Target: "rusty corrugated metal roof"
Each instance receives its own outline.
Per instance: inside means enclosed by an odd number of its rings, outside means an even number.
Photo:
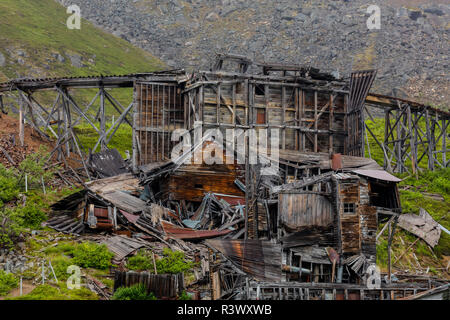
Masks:
[[[268,241],[252,240],[239,240],[215,239],[213,240],[206,240],[206,244],[219,251],[237,267],[246,273],[251,275],[260,280],[281,281],[281,246]]]
[[[171,223],[162,220],[161,223],[164,231],[169,238],[183,239],[205,239],[212,238],[228,234],[233,230],[225,230],[221,231],[217,230],[197,230],[186,228],[179,227]]]

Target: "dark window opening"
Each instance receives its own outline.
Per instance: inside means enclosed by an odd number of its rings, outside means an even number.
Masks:
[[[195,184],[194,187],[197,188],[203,188],[203,185],[201,184]]]
[[[399,202],[397,196],[396,185],[393,183],[390,184],[386,183],[381,183],[373,181],[369,181],[369,189],[370,205],[373,206],[392,209],[399,209]]]
[[[236,86],[236,93],[243,93],[243,87],[242,83],[237,83]]]
[[[354,203],[344,203],[344,214],[346,214],[351,215],[356,213],[356,204]]]
[[[262,85],[256,85],[255,88],[255,95],[261,95],[259,96],[263,95],[261,96],[265,95],[265,87]]]

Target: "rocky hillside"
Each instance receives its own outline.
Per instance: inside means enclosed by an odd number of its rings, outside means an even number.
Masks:
[[[205,68],[210,66],[215,52],[231,52],[243,54],[258,60],[314,65],[328,71],[337,71],[343,76],[348,76],[350,69],[375,67],[379,69],[379,76],[375,85],[378,92],[391,94],[393,88],[403,89],[411,97],[438,105],[446,105],[449,97],[448,52],[449,19],[450,7],[445,0],[407,0],[371,1],[381,7],[381,30],[368,30],[366,22],[370,15],[366,13],[368,1],[356,0],[337,0],[333,1],[313,0],[280,0],[275,2],[271,0],[169,0],[117,0],[113,1],[93,0],[58,0],[64,4],[77,4],[81,7],[83,16],[108,31],[158,56],[169,65],[177,67]]]
[[[0,5],[0,81],[5,81],[10,78],[27,77],[77,76],[95,74],[122,74],[149,71],[165,68],[164,64],[149,53],[132,45],[128,42],[112,35],[86,21],[82,21],[80,30],[69,30],[65,24],[69,16],[66,12],[66,9],[54,0],[41,0],[37,1],[21,0],[1,0]]]

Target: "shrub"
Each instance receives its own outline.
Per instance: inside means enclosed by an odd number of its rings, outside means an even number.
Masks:
[[[128,269],[136,271],[153,270],[153,266],[152,259],[149,254],[145,251],[143,250],[139,250],[139,252],[134,256],[129,258],[127,264]]]
[[[166,274],[164,273],[174,274],[186,271],[194,267],[195,264],[192,262],[186,261],[184,252],[178,251],[172,251],[166,247],[163,251],[163,258],[157,260],[156,263],[158,274]]]
[[[156,298],[153,293],[147,293],[147,291],[145,287],[141,284],[137,284],[130,287],[121,287],[117,289],[112,298],[112,300],[156,300]]]
[[[19,215],[15,211],[8,209],[4,209],[2,212],[0,209],[0,248],[9,248],[13,247],[14,243],[18,241],[21,237],[21,227],[20,225],[22,221]]]
[[[0,271],[0,296],[3,296],[7,294],[13,289],[18,287],[18,280],[14,275],[10,273],[6,273],[5,271],[1,270]]]
[[[17,214],[21,217],[22,221],[21,226],[30,228],[37,229],[41,228],[41,223],[47,220],[47,214],[43,210],[44,205],[43,204],[41,198],[37,197],[38,196],[34,196],[28,199],[25,207],[20,207],[16,208]]]
[[[2,204],[10,201],[14,199],[18,196],[20,191],[18,186],[18,182],[15,176],[15,174],[11,169],[7,169],[0,163],[0,208]]]
[[[41,145],[38,151],[30,154],[19,164],[19,169],[23,174],[27,174],[27,180],[29,190],[34,188],[39,189],[42,187],[42,178],[45,183],[53,179],[54,173],[60,168],[54,167],[45,169],[46,165],[46,161],[49,155],[46,146]]]
[[[84,242],[84,243],[77,245],[73,253],[74,258],[73,259],[73,263],[81,267],[90,267],[100,269],[104,269],[108,268],[111,264],[111,260],[114,255],[108,249],[104,244],[100,245],[92,242]]]

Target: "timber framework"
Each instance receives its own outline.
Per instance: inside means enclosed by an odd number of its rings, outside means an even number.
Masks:
[[[237,55],[218,55],[211,70],[188,74],[183,70],[116,76],[46,79],[17,79],[0,85],[0,104],[3,97],[18,103],[20,121],[19,136],[23,136],[24,118],[44,140],[56,139],[51,155],[64,162],[75,153],[80,164],[79,173],[89,180],[84,189],[52,205],[55,215],[46,224],[57,231],[79,234],[101,230],[114,235],[104,242],[115,253],[118,264],[152,240],[185,252],[202,265],[195,280],[205,295],[213,299],[398,299],[422,295],[443,285],[440,279],[426,282],[400,282],[393,276],[390,248],[396,227],[409,228],[434,245],[440,235],[440,226],[425,211],[411,217],[403,214],[397,184],[402,181],[388,172],[416,173],[423,168],[433,169],[448,166],[447,131],[450,114],[418,103],[370,93],[377,70],[354,71],[346,81],[311,67],[258,63]],[[243,157],[232,140],[232,153],[218,152],[228,147],[207,133],[214,129],[225,134],[226,129],[234,129],[243,137],[248,129],[258,132],[278,130],[277,156],[267,152],[263,156],[280,169],[275,175],[261,175],[261,169],[266,165],[250,163],[249,152],[255,149],[247,135]],[[368,270],[376,264],[377,238],[388,230],[388,274],[378,287],[367,286]],[[132,127],[132,155],[125,161],[116,150],[109,150],[110,141],[121,125]],[[171,153],[178,142],[172,140],[173,133],[180,129],[195,134],[200,123],[201,138],[174,158]],[[365,121],[372,116],[373,107],[381,109],[385,115],[384,140],[380,141]],[[122,286],[141,281],[154,285],[158,281],[153,275],[128,273],[118,269],[116,280]],[[88,124],[96,132],[97,140],[92,150],[83,146],[74,129],[80,123]],[[194,162],[195,154],[212,154],[223,158],[221,163],[207,164]],[[164,278],[171,283],[170,295],[182,290],[184,278],[175,276]],[[111,93],[118,88],[128,88],[129,103],[121,103]],[[46,106],[36,98],[36,94],[49,91],[55,94],[53,102]],[[95,96],[85,105],[80,104],[76,94],[83,89]],[[369,156],[379,150],[384,156],[383,168]],[[107,104],[118,113],[109,126]],[[433,235],[411,228],[418,225],[433,231]],[[378,224],[387,222],[386,227],[377,235]],[[267,146],[272,137],[267,133],[263,138]],[[369,136],[376,142],[369,145]]]

